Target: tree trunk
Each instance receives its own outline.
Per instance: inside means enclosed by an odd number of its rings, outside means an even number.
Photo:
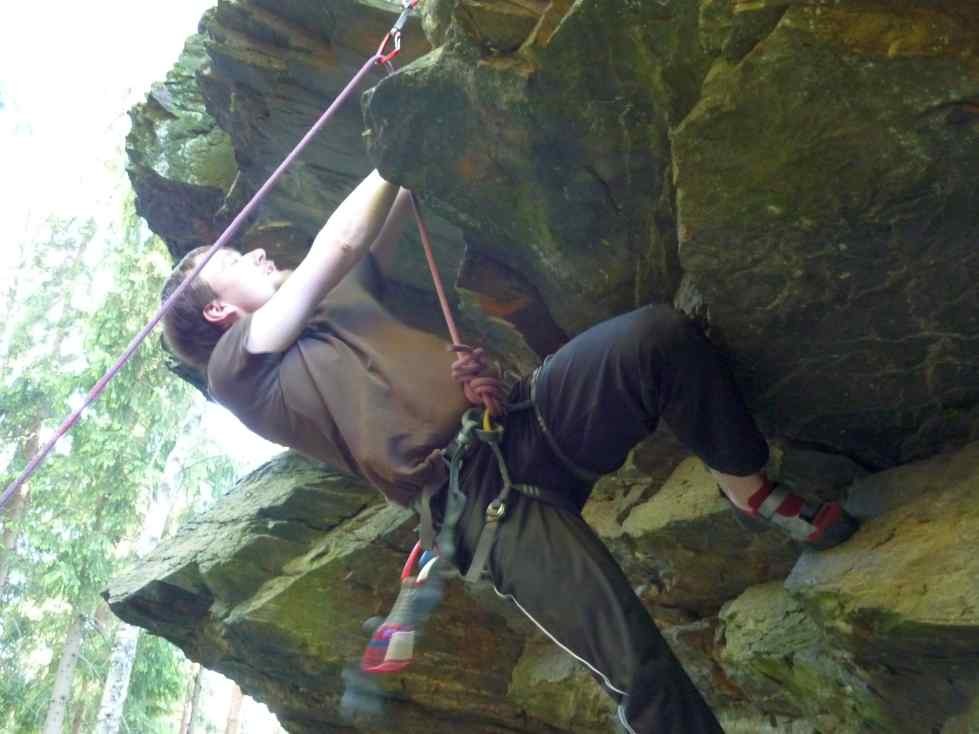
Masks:
[[[237,684],[233,684],[231,700],[225,731],[225,734],[239,734],[240,724],[240,718],[243,700],[243,694],[240,688]]]
[[[188,734],[193,698],[196,687],[200,669],[199,664],[194,664],[192,668],[190,678],[185,696],[181,722],[177,734]]]
[[[15,553],[17,542],[20,532],[20,522],[26,510],[29,499],[29,484],[23,484],[12,499],[5,513],[0,513],[3,520],[3,533],[0,539],[0,595],[6,585],[10,567],[10,561]],[[18,453],[23,456],[29,461],[39,449],[39,432],[42,424],[39,417],[33,424],[29,432],[28,438],[20,448]]]
[[[196,675],[194,681],[194,686],[190,701],[189,714],[187,718],[187,734],[195,734],[195,730],[197,725],[197,720],[200,716],[200,708],[203,685],[203,679],[205,670],[202,666],[198,666]]]
[[[120,726],[139,640],[140,628],[120,623],[115,634],[108,672],[104,686],[94,734],[116,734]],[[174,490],[172,483],[165,480],[161,482],[159,499],[153,503],[145,516],[137,545],[137,557],[143,557],[159,540],[172,514]],[[177,448],[182,444],[180,438],[167,460],[168,467],[180,458]],[[162,513],[165,518],[162,524],[158,520]],[[179,734],[184,734],[182,726]]]
[[[116,632],[107,675],[98,712],[94,734],[116,734],[119,729],[128,692],[129,684],[141,630],[137,627],[121,623]]]
[[[87,710],[87,706],[83,705],[78,707],[74,717],[71,732],[71,734],[81,734],[81,732]]]
[[[84,635],[85,615],[76,610],[73,621],[70,627],[63,647],[50,703],[47,712],[43,729],[43,734],[63,734],[64,726],[71,697],[74,672],[79,658]]]
[[[4,516],[4,524],[2,538],[0,538],[0,594],[6,585],[10,567],[10,561],[14,554],[19,534],[19,524],[25,512],[29,497],[27,484],[21,486],[12,499]]]

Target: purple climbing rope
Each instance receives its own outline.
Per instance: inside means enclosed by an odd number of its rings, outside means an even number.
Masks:
[[[330,120],[336,111],[346,101],[374,65],[390,62],[391,55],[384,56],[379,53],[369,59],[317,121],[233,220],[222,234],[201,259],[197,266],[178,288],[170,295],[151,319],[133,338],[121,356],[93,386],[80,406],[70,414],[30,461],[20,475],[0,494],[0,513],[50,453],[56,444],[77,422],[86,408],[99,397],[109,383],[128,361],[152,330],[169,310],[180,295],[199,274],[215,253],[229,242],[273,186],[308,144]]]
[[[30,461],[20,475],[7,486],[0,498],[0,513],[48,456],[56,444],[77,422],[87,407],[95,401],[193,280],[197,277],[214,254],[228,243],[287,169],[346,101],[374,65],[381,65],[392,71],[391,61],[400,53],[403,30],[408,18],[420,0],[402,0],[403,10],[393,27],[383,39],[377,52],[368,60],[304,136],[238,214],[200,260],[192,272],[162,304],[154,316],[133,338],[121,356],[93,386],[77,409],[70,414]],[[412,193],[411,201],[438,296],[454,346],[466,351],[471,351],[462,344],[445,295],[441,279],[432,253],[429,235],[416,198]],[[483,402],[491,414],[500,414],[499,401],[492,397],[502,390],[500,380],[490,377],[483,377],[465,381],[464,386],[467,398],[474,403]]]

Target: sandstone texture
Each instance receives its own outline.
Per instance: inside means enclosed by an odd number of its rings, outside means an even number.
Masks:
[[[699,321],[725,355],[772,448],[770,475],[814,497],[843,499],[865,525],[847,544],[826,553],[805,552],[773,532],[750,534],[737,524],[703,466],[663,427],[639,446],[621,471],[600,481],[584,514],[618,559],[729,732],[959,734],[979,731],[977,540],[979,519],[979,5],[969,0],[424,0],[408,23],[396,74],[378,68],[284,177],[236,240],[236,247],[264,247],[285,267],[298,261],[330,211],[372,166],[420,195],[465,339],[486,345],[510,374],[523,374],[572,336],[604,318],[652,301],[671,303]],[[250,476],[106,592],[117,615],[166,637],[270,705],[290,731],[613,732],[613,708],[591,679],[491,592],[451,583],[412,668],[367,690],[347,674],[368,639],[360,623],[388,610],[415,525],[410,513],[382,505],[369,487],[289,454]],[[176,257],[215,239],[381,42],[401,8],[385,0],[223,0],[204,17],[169,76],[132,113],[128,167],[140,211]],[[398,311],[417,326],[443,332],[418,237],[410,233],[401,247],[392,285]]]

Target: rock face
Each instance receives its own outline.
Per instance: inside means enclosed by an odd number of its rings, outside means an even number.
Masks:
[[[627,569],[678,655],[732,732],[973,732],[978,727],[979,565],[973,546],[979,531],[979,442],[955,453],[856,479],[849,487],[849,506],[865,518],[865,527],[845,545],[829,552],[802,554],[771,533],[747,537],[715,504],[713,484],[696,464],[684,462],[653,499],[638,505],[619,526],[596,523]],[[489,590],[452,584],[419,645],[419,658],[405,673],[364,684],[351,677],[368,637],[360,623],[388,611],[396,593],[396,573],[415,537],[412,513],[385,505],[369,487],[288,453],[241,482],[208,513],[193,520],[130,573],[113,581],[106,597],[119,617],[169,638],[194,659],[235,679],[248,693],[269,704],[291,733],[343,730],[383,731],[576,732],[611,731],[613,710],[591,678]],[[786,463],[820,465],[810,451]]]
[[[751,588],[721,610],[722,661],[741,686],[771,709],[822,716],[834,721],[834,731],[975,731],[979,723],[974,706],[979,670],[977,662],[977,563],[972,543],[979,496],[979,444],[972,444],[963,451],[869,477],[854,485],[853,509],[881,514],[868,520],[853,541],[829,552],[803,555],[785,582]]]
[[[476,605],[453,586],[432,621],[423,655],[407,676],[392,678],[385,689],[366,692],[345,683],[344,672],[354,673],[368,636],[361,628],[367,618],[387,614],[397,590],[397,571],[414,541],[412,513],[384,504],[370,487],[293,455],[283,455],[242,482],[211,511],[185,525],[179,534],[131,573],[113,581],[110,600],[119,615],[170,639],[194,659],[224,673],[273,709],[289,732],[343,731],[351,718],[341,716],[341,700],[347,691],[353,715],[369,731],[386,731],[386,724],[368,719],[371,706],[382,699],[388,716],[410,731],[455,732],[463,721],[477,722],[479,731],[549,730],[532,709],[506,697],[510,676],[521,660],[522,634],[509,628],[503,615],[510,610]]]
[[[979,6],[968,0],[762,0],[732,3],[725,0],[422,0],[423,17],[409,20],[398,74],[372,73],[360,104],[345,107],[277,186],[236,244],[266,247],[283,265],[297,262],[331,209],[372,165],[422,196],[443,272],[467,337],[485,344],[518,373],[589,325],[648,301],[671,302],[700,321],[730,357],[736,376],[774,448],[770,474],[817,496],[847,497],[867,525],[844,548],[805,555],[773,533],[750,536],[735,523],[702,468],[664,430],[638,448],[625,468],[600,482],[584,515],[608,543],[730,732],[978,732],[976,575],[979,399]],[[116,613],[178,643],[192,657],[224,671],[276,710],[290,731],[610,731],[612,709],[589,679],[492,597],[452,586],[417,664],[385,686],[385,721],[342,717],[343,669],[359,655],[366,638],[359,623],[390,605],[396,571],[411,541],[412,520],[349,480],[290,456],[256,474],[109,591]],[[171,74],[134,111],[128,156],[140,212],[178,255],[213,240],[372,53],[401,8],[383,0],[235,0],[209,11]],[[396,266],[399,308],[416,324],[441,330],[419,242],[409,235]]]
[[[516,45],[493,36],[506,11],[487,3],[459,1],[442,13],[443,46],[375,88],[367,108],[372,153],[386,172],[437,197],[456,219],[481,232],[480,248],[531,273],[558,324],[572,334],[599,318],[649,300],[673,300],[706,316],[714,335],[734,353],[749,398],[770,432],[811,442],[882,467],[924,455],[975,432],[979,355],[976,278],[979,196],[969,174],[979,163],[978,81],[979,9],[967,2],[930,3],[926,11],[911,3],[843,2],[538,2],[537,22]]]

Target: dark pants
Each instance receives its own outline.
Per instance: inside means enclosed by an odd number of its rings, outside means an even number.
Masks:
[[[619,716],[627,731],[662,734],[690,734],[721,731],[717,721],[667,645],[611,554],[579,515],[596,476],[619,468],[634,445],[654,430],[661,416],[683,443],[713,469],[743,476],[759,470],[767,461],[767,447],[746,410],[730,376],[705,338],[688,320],[665,306],[649,306],[610,320],[584,332],[547,359],[534,376],[518,383],[510,397],[515,402],[534,397],[534,409],[512,412],[505,420],[503,451],[514,482],[538,485],[568,498],[563,507],[513,494],[487,566],[497,592],[513,601],[550,638],[589,669],[620,704]],[[457,562],[465,572],[482,527],[484,507],[500,492],[501,482],[495,459],[487,447],[481,445],[465,464],[462,484],[468,500],[458,530]]]

